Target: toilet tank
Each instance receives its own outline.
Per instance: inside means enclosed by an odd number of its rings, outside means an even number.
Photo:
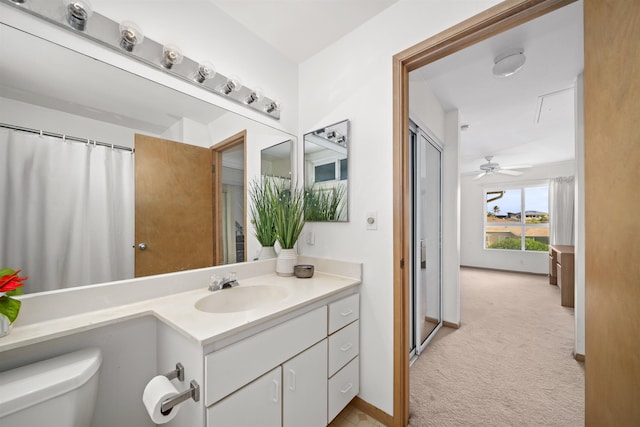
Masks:
[[[93,416],[97,394],[99,371],[103,359],[99,348],[88,348],[0,373],[0,426],[5,427],[45,426],[68,427],[90,427]]]

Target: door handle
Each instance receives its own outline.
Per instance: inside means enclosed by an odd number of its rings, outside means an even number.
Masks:
[[[142,251],[146,250],[147,248],[147,244],[145,243],[139,243],[138,245],[138,249]]]
[[[296,388],[296,372],[292,369],[289,370],[290,376],[290,381],[289,390],[293,392],[295,392]]]
[[[426,244],[423,238],[420,241],[420,253],[421,265],[421,269],[426,269]]]
[[[274,403],[278,403],[279,399],[279,393],[280,395],[279,388],[279,383],[278,381],[274,379],[273,382],[274,388],[274,392],[272,400]]]

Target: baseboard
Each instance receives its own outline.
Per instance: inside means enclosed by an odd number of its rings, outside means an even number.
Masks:
[[[574,352],[574,359],[580,362],[585,362],[585,355],[577,353]]]
[[[427,322],[436,324],[436,325],[440,323],[440,320],[438,319],[427,316],[425,316],[425,321]]]
[[[384,425],[388,427],[393,427],[393,417],[380,409],[371,404],[357,396],[349,403],[354,407],[373,418]]]
[[[548,277],[549,274],[547,272],[543,273],[528,272],[524,271],[512,270],[493,268],[487,267],[460,265],[461,268],[482,270],[491,271],[511,273],[526,274],[526,275],[543,276]]]
[[[446,327],[455,329],[459,329],[461,325],[460,324],[460,323],[449,322],[447,321],[443,321],[443,326]]]

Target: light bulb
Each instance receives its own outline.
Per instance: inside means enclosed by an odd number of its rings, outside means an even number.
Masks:
[[[240,79],[236,76],[232,76],[228,78],[226,83],[222,86],[221,90],[225,95],[229,95],[232,91],[239,91],[242,87],[242,83]]]
[[[256,88],[252,90],[252,91],[247,97],[245,100],[246,104],[250,105],[251,104],[258,101],[263,97],[263,93],[261,88]]]
[[[142,31],[135,23],[128,21],[123,21],[119,27],[121,36],[120,43],[120,47],[124,50],[128,52],[132,52],[135,46],[141,43],[144,39],[144,35]]]
[[[71,27],[79,31],[84,31],[86,27],[88,20],[92,13],[92,8],[90,4],[87,0],[64,0],[65,7],[66,9],[67,21]]]
[[[163,48],[163,53],[161,61],[161,65],[167,69],[171,69],[173,66],[178,64],[182,62],[183,55],[181,51],[177,46],[171,45],[165,45]]]
[[[208,79],[212,78],[216,75],[216,71],[214,65],[208,61],[204,61],[199,64],[198,68],[195,73],[194,80],[200,83],[204,83]]]
[[[278,100],[273,100],[272,102],[268,103],[265,107],[265,112],[269,114],[273,113],[277,111],[282,111],[282,106]]]

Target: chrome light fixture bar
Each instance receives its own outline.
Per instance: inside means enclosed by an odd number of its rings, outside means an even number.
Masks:
[[[282,107],[278,101],[262,95],[260,91],[242,85],[237,78],[226,76],[217,72],[211,63],[195,61],[183,55],[177,47],[161,44],[143,35],[141,29],[131,22],[118,23],[105,16],[92,11],[88,0],[0,0],[0,2],[6,4],[70,31],[76,34],[182,80],[279,120]]]

